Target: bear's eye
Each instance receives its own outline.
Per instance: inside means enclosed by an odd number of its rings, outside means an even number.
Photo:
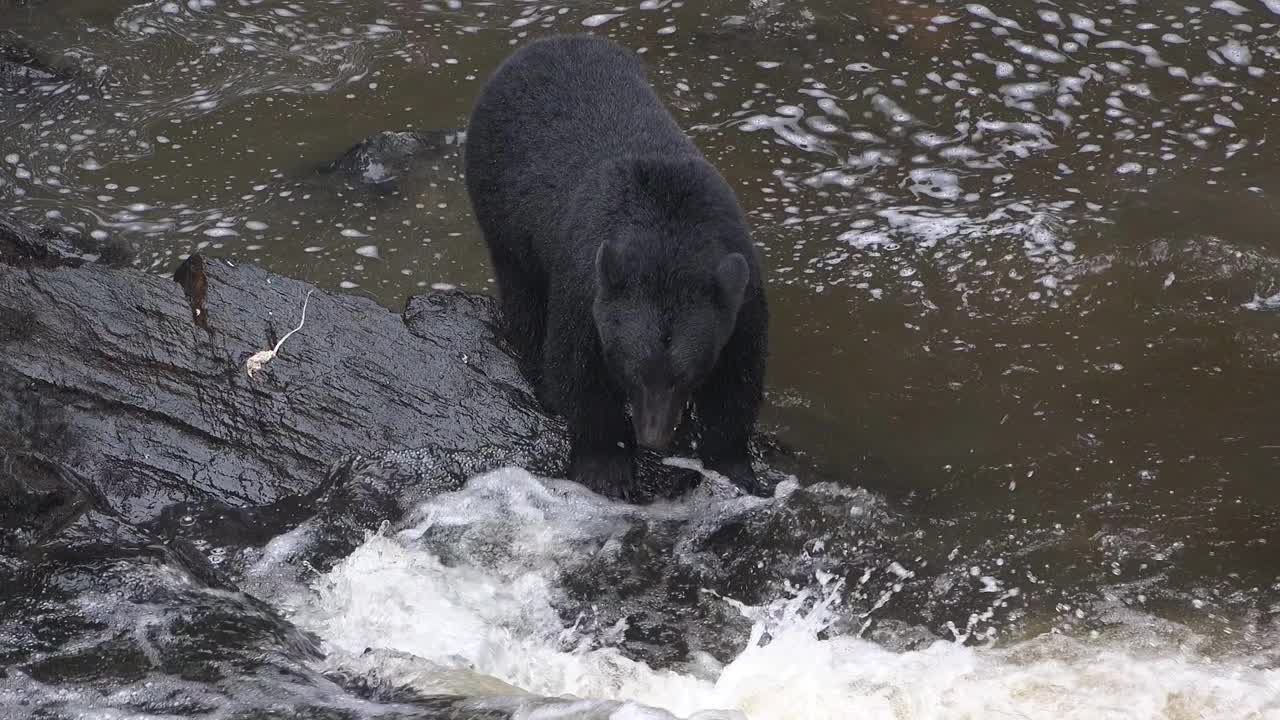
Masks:
[[[663,346],[670,347],[672,340],[672,333],[668,330],[663,333],[661,340]]]

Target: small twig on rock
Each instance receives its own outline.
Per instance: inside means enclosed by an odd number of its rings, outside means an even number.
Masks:
[[[268,362],[274,359],[285,341],[294,333],[302,329],[305,322],[307,305],[313,289],[307,291],[302,308],[299,325],[280,338],[273,349],[260,351],[250,356],[246,361],[245,365],[248,376],[253,379],[256,373],[262,370]]]

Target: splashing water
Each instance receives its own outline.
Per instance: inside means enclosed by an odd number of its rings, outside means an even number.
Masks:
[[[508,469],[477,477],[461,490],[424,502],[398,532],[373,536],[327,574],[285,593],[295,623],[320,635],[329,648],[325,669],[376,675],[386,685],[411,687],[426,694],[468,695],[468,708],[510,711],[521,717],[632,718],[959,718],[1280,718],[1280,669],[1257,667],[1247,659],[1216,661],[1179,648],[1158,633],[1127,627],[1124,633],[1085,641],[1052,633],[999,648],[976,648],[942,640],[901,653],[853,635],[834,632],[845,588],[842,582],[823,576],[813,586],[755,607],[719,598],[751,623],[741,651],[723,665],[708,657],[693,658],[685,667],[658,670],[628,657],[606,634],[597,637],[561,620],[566,560],[594,543],[606,549],[628,517],[698,524],[744,503],[777,504],[785,499],[690,499],[643,509],[607,502],[568,484]],[[493,536],[507,552],[494,553]]]

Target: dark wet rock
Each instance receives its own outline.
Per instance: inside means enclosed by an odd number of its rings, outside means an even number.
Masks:
[[[427,180],[433,176],[456,176],[459,171],[459,150],[465,136],[464,131],[452,130],[421,133],[412,131],[385,131],[364,140],[351,148],[335,161],[321,170],[322,175],[339,177],[348,187],[362,187],[385,193],[395,192],[407,183]]]
[[[437,447],[457,451],[486,445],[494,462],[529,456],[559,429],[541,413],[521,385],[511,360],[497,349],[490,330],[472,314],[446,312],[449,305],[480,303],[461,295],[432,299],[446,310],[413,314],[410,323],[365,299],[314,292],[309,296],[307,321],[254,380],[247,375],[244,362],[254,353],[271,347],[296,324],[309,287],[259,270],[196,257],[179,272],[184,287],[165,278],[86,265],[73,271],[49,265],[76,262],[59,254],[30,254],[23,270],[0,266],[0,317],[22,319],[7,324],[0,368],[0,426],[29,428],[21,443],[59,449],[58,459],[98,485],[124,517],[137,524],[154,520],[174,504],[220,504],[232,507],[260,506],[317,489],[331,465],[347,455],[389,448]]]
[[[73,266],[88,262],[94,262],[115,267],[127,266],[133,259],[132,250],[121,241],[99,241],[83,234],[49,226],[36,226],[16,218],[0,216],[0,263],[15,265],[52,267],[66,265]]]
[[[0,456],[0,573],[0,667],[0,706],[44,717],[74,717],[78,710],[106,705],[125,712],[195,714],[234,705],[244,694],[306,688],[321,689],[330,684],[308,669],[305,662],[319,656],[315,640],[292,626],[259,600],[212,582],[206,558],[183,541],[164,543],[125,521],[91,480],[60,461],[31,450],[14,450],[15,438],[5,432],[6,451]]]
[[[484,324],[487,300],[459,295],[419,301],[403,319],[363,300],[312,294],[308,323],[254,381],[244,375],[244,359],[292,327],[305,286],[261,271],[200,258],[185,265],[184,288],[165,278],[103,268],[21,232],[10,232],[0,268],[0,540],[0,690],[0,705],[45,717],[75,717],[83,709],[108,707],[120,712],[194,716],[215,712],[245,717],[313,717],[351,703],[348,692],[309,667],[319,654],[315,640],[235,585],[217,550],[264,543],[315,513],[356,538],[362,526],[393,517],[414,497],[458,483],[485,462],[525,461],[557,430],[518,386],[494,391],[494,383],[518,383],[518,376]],[[362,717],[446,717],[453,705],[440,699],[416,704],[405,700],[384,710],[371,706]],[[473,465],[456,460],[461,450],[486,446]],[[376,477],[393,495],[360,491]],[[328,544],[337,554],[350,550],[336,532]],[[380,453],[378,448],[417,447],[428,450]],[[193,301],[206,324],[193,323]]]
[[[0,588],[0,664],[8,669],[0,676],[0,702],[7,718],[72,718],[110,710],[125,716],[272,718],[358,717],[341,712],[360,700],[310,666],[320,657],[316,640],[292,625],[263,603],[241,592],[208,586],[170,553],[126,541],[118,547],[98,551],[44,552],[37,562],[27,563]],[[367,705],[359,718],[450,718],[440,706],[400,697],[395,705]]]
[[[507,463],[553,463],[563,451],[558,422],[543,416],[492,332],[490,300],[453,293],[415,300],[402,317],[364,299],[330,295],[264,271],[195,256],[176,275],[179,280],[101,266],[17,223],[6,222],[0,235],[0,529],[1,606],[0,657],[14,672],[0,682],[0,705],[13,699],[73,713],[80,696],[48,706],[37,703],[49,685],[82,687],[84,703],[104,703],[111,690],[136,689],[118,709],[194,715],[238,697],[273,697],[344,692],[305,667],[315,655],[314,642],[236,586],[234,560],[240,549],[265,543],[315,514],[330,532],[318,545],[341,557],[368,527],[395,517],[423,493],[456,487],[472,472]],[[296,326],[304,298],[308,304],[307,322],[252,380],[244,362]]]
[[[33,51],[10,38],[0,37],[0,89],[10,92],[19,92],[34,85],[61,81],[66,79],[65,75],[39,59]]]

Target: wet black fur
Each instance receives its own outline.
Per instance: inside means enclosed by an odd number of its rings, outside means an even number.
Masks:
[[[752,492],[761,492],[748,458],[748,443],[760,406],[766,356],[767,308],[757,257],[744,215],[731,188],[687,138],[650,87],[640,58],[610,41],[588,36],[560,36],[532,42],[509,57],[486,85],[472,114],[465,151],[466,179],[472,205],[492,256],[508,333],[541,400],[566,418],[572,435],[570,477],[605,495],[629,497],[633,487],[635,439],[626,411],[632,387],[660,374],[686,386],[701,424],[699,451],[705,464]],[[732,252],[746,258],[745,288],[735,316],[716,271]],[[606,240],[612,243],[605,259],[616,282],[598,276],[597,255]],[[646,353],[662,357],[661,367],[645,360]]]

